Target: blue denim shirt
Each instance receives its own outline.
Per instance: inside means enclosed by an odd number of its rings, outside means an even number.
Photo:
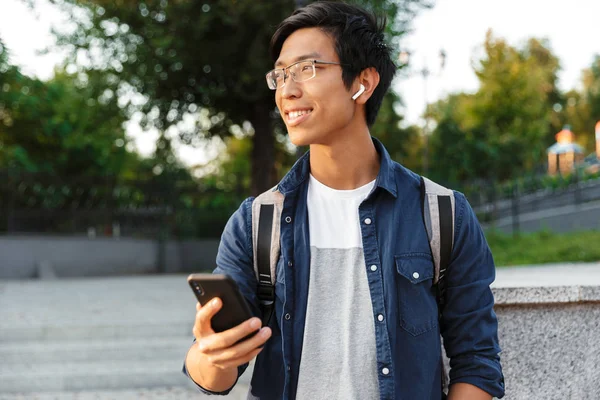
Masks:
[[[451,261],[447,273],[446,307],[439,323],[436,299],[432,284],[434,267],[421,211],[420,186],[419,176],[392,161],[382,144],[374,138],[381,164],[374,189],[359,208],[365,262],[374,315],[384,314],[382,323],[374,319],[380,399],[441,400],[441,333],[450,363],[450,383],[464,382],[474,385],[499,398],[504,395],[504,381],[500,363],[494,300],[490,287],[495,277],[495,268],[491,253],[475,215],[464,196],[459,193],[455,193],[455,239]],[[273,333],[256,360],[249,395],[249,399],[295,399],[303,340],[309,282],[310,246],[306,198],[309,173],[309,153],[306,153],[277,186],[285,196],[281,224],[281,252],[276,271],[276,294],[275,311],[270,323]],[[219,248],[215,273],[227,274],[236,281],[256,316],[260,315],[257,296],[257,283],[253,267],[251,208],[253,197],[243,202],[227,223]],[[246,365],[239,368],[240,375],[245,371]]]

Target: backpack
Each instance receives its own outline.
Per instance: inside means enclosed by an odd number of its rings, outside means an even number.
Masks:
[[[252,204],[252,232],[254,264],[254,268],[258,283],[258,297],[262,315],[263,326],[268,325],[274,309],[276,269],[280,251],[280,230],[284,196],[276,187],[259,195]],[[420,184],[422,218],[428,235],[430,249],[434,263],[434,272],[433,283],[436,293],[436,298],[438,306],[438,318],[441,318],[445,302],[445,273],[450,262],[454,239],[455,201],[453,191],[442,186],[426,178],[421,177]],[[448,380],[442,363],[442,390],[446,389]],[[291,222],[289,215],[284,222]]]

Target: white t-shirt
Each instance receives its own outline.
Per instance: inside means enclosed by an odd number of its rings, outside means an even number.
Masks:
[[[379,399],[374,317],[367,276],[361,236],[358,208],[374,187],[375,181],[354,190],[336,190],[323,185],[310,174],[307,200],[311,254],[309,282],[305,327],[296,398],[303,400],[334,399]]]

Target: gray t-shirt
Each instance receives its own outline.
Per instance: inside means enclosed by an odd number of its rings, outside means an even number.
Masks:
[[[375,181],[354,190],[334,190],[320,183],[311,174],[308,190],[308,212],[311,253],[310,276],[305,327],[297,390],[297,398],[301,400],[338,399],[379,399],[374,318],[363,251],[358,210],[359,205],[368,195],[374,186]]]

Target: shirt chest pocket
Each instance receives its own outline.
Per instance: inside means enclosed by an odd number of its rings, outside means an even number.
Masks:
[[[422,334],[429,331],[437,326],[438,313],[433,280],[434,268],[432,259],[430,255],[425,253],[410,253],[395,256],[395,262],[397,271],[396,280],[398,304],[398,313],[401,327],[414,336]]]

